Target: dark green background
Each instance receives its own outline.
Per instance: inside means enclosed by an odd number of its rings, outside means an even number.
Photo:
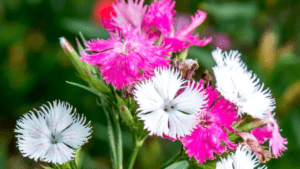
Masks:
[[[93,23],[93,7],[94,1],[90,0],[1,0],[0,5],[0,123],[0,168],[22,169],[33,168],[41,168],[38,164],[28,158],[23,158],[16,147],[16,139],[13,131],[17,120],[25,113],[32,109],[37,108],[44,103],[58,99],[66,101],[77,108],[77,112],[83,114],[92,121],[93,131],[93,137],[83,147],[83,161],[85,168],[110,168],[111,164],[106,133],[106,119],[100,108],[96,106],[95,101],[96,97],[88,92],[65,83],[65,81],[71,81],[79,83],[83,83],[75,74],[75,70],[59,45],[59,37],[64,36],[74,45],[75,39],[78,35],[78,31],[82,31],[86,38],[107,38],[108,34],[101,29],[99,25]],[[254,1],[218,1],[208,0],[204,1],[191,0],[177,1],[176,11],[192,14],[198,9],[208,12],[207,20],[198,28],[201,35],[213,36],[214,41],[223,33],[232,44],[232,49],[237,49],[243,54],[242,59],[247,63],[248,67],[254,71],[265,85],[271,89],[277,103],[276,116],[281,127],[283,137],[287,137],[289,142],[288,149],[281,158],[270,161],[267,165],[272,169],[299,168],[300,164],[300,108],[299,104],[300,94],[300,2],[291,0],[283,1],[274,0]],[[166,140],[156,137],[149,137],[140,152],[136,164],[136,168],[157,168],[180,150],[180,143]],[[201,69],[210,69],[214,64],[210,54],[215,47],[214,42],[203,48],[192,47],[189,51],[189,57],[198,59]],[[129,154],[131,146],[131,136],[127,129],[123,126],[124,153]],[[127,160],[128,154],[123,159]]]

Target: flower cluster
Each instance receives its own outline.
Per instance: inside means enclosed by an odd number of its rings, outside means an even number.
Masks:
[[[151,136],[153,134],[172,140],[178,140],[182,142],[183,148],[190,159],[194,158],[197,162],[201,164],[207,160],[212,160],[216,159],[216,155],[220,155],[236,149],[239,141],[234,139],[230,140],[229,135],[238,137],[244,140],[240,143],[246,147],[244,149],[238,148],[237,154],[243,150],[253,152],[260,162],[265,162],[274,157],[279,157],[286,149],[287,140],[281,136],[279,127],[271,112],[275,109],[274,100],[269,89],[263,90],[263,85],[258,84],[259,80],[255,74],[247,70],[246,64],[242,62],[238,51],[222,52],[221,49],[216,49],[211,53],[217,64],[213,69],[216,80],[216,86],[211,86],[208,82],[205,86],[203,79],[196,83],[191,80],[185,80],[180,76],[178,71],[174,71],[173,68],[160,68],[155,70],[154,76],[149,80],[137,84],[134,93],[135,99],[139,107],[137,116],[144,121],[144,128],[150,131]],[[253,164],[253,168],[258,165],[257,160],[252,161],[253,155],[245,155],[245,157],[236,157],[233,155],[225,162],[223,158],[222,163],[229,163],[228,165],[240,165],[241,161],[230,164],[235,160],[242,160],[247,157]],[[250,130],[241,132],[238,128],[243,128],[243,122],[248,118],[252,118],[253,127]],[[269,151],[263,149],[260,145],[264,144],[269,139],[270,149]],[[182,64],[176,68],[183,73],[187,67]],[[255,127],[254,123],[262,124]]]
[[[257,167],[261,163],[265,163],[271,159],[281,157],[286,149],[287,139],[281,136],[279,126],[274,117],[275,101],[269,88],[265,89],[256,74],[251,71],[241,59],[241,54],[237,51],[224,52],[218,48],[212,52],[212,57],[217,64],[212,68],[215,79],[214,84],[208,71],[204,71],[205,77],[197,81],[193,77],[199,66],[196,60],[186,59],[188,47],[193,46],[204,46],[210,42],[211,38],[200,39],[198,34],[194,34],[194,30],[203,23],[207,16],[205,12],[198,10],[195,15],[191,17],[191,24],[174,29],[175,1],[171,0],[154,1],[149,5],[144,5],[144,0],[118,0],[112,7],[111,17],[103,17],[102,23],[104,27],[110,34],[110,39],[94,39],[84,42],[86,47],[80,54],[80,59],[74,59],[84,79],[90,86],[85,88],[99,96],[103,106],[113,106],[104,109],[108,119],[112,115],[117,133],[120,129],[118,117],[120,116],[133,132],[135,144],[134,153],[137,154],[137,150],[145,138],[142,134],[156,135],[166,139],[181,141],[185,157],[194,163],[201,164],[210,160],[214,160],[217,169],[267,168],[265,166]],[[88,140],[91,134],[90,123],[85,124],[85,117],[78,115],[68,103],[54,101],[52,105],[43,105],[40,110],[26,114],[17,123],[16,130],[18,141],[18,147],[23,155],[36,160],[61,164],[68,161],[75,155],[75,151]],[[68,53],[77,53],[65,39],[61,37],[61,44]],[[118,153],[122,152],[121,139],[118,135]],[[122,166],[122,158],[111,160]],[[97,65],[98,73],[88,71],[93,70],[91,65]],[[219,158],[225,154],[229,154],[227,158]],[[114,87],[107,87],[110,83]],[[113,137],[110,144],[114,144]],[[111,146],[112,150],[117,146]],[[133,164],[130,160],[131,169]],[[102,77],[98,78],[99,73]],[[109,130],[113,129],[110,125]]]
[[[153,70],[157,67],[167,67],[170,62],[170,52],[175,52],[183,50],[192,45],[200,46],[204,46],[210,42],[211,38],[199,39],[199,34],[193,35],[194,30],[203,23],[206,17],[206,13],[199,10],[196,15],[191,17],[193,22],[189,25],[185,25],[175,33],[174,27],[175,1],[170,0],[156,1],[152,2],[149,6],[143,4],[143,0],[139,1],[128,0],[128,3],[123,0],[118,0],[113,6],[113,10],[111,14],[111,18],[102,20],[104,28],[110,32],[110,38],[106,40],[94,39],[85,42],[86,48],[81,54],[81,60],[90,64],[97,66],[104,79],[108,84],[110,83],[118,90],[132,85],[132,83],[147,79],[153,76]]]

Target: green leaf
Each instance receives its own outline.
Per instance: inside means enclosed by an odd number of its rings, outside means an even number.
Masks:
[[[113,167],[114,168],[118,167],[117,166],[117,156],[116,143],[114,134],[114,130],[112,124],[109,114],[108,109],[107,111],[106,107],[103,107],[104,112],[107,118],[107,124],[108,122],[107,130],[109,142],[110,148],[110,152],[112,157]]]
[[[209,2],[205,4],[207,9],[208,13],[214,16],[217,20],[224,21],[232,20],[242,18],[251,18],[255,17],[258,13],[258,11],[256,3],[253,1],[251,2],[239,2],[225,3],[221,3]]]
[[[87,40],[86,39],[80,30],[79,35],[83,43]]]
[[[81,166],[82,162],[82,157],[81,152],[82,152],[81,148],[79,148],[76,153],[76,155],[74,161],[77,167],[77,168],[81,168],[82,164]]]
[[[109,33],[105,30],[99,27],[92,24],[91,23],[89,20],[81,19],[67,18],[65,18],[61,20],[61,24],[63,28],[75,34],[77,34],[79,30],[87,37],[90,38],[102,38],[106,39],[110,37]]]
[[[211,50],[209,49],[207,49],[199,47],[191,46],[193,47],[189,47],[188,54],[188,58],[195,59],[197,59],[200,66],[205,68],[211,70],[212,67],[216,64],[213,58],[212,59]]]
[[[176,163],[174,163],[164,169],[186,169],[190,166],[188,161],[187,160],[184,160],[180,161]]]
[[[102,99],[106,101],[108,101],[108,97],[105,95],[99,92],[94,90],[89,87],[83,85],[73,82],[66,81],[66,83],[68,83],[75,86],[79,87],[88,91],[98,96]]]
[[[84,49],[81,44],[78,38],[76,36],[76,40],[75,38],[78,50],[79,53],[83,51]]]

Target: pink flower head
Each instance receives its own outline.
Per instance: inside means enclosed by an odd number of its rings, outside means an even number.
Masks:
[[[199,124],[190,135],[184,137],[181,140],[186,151],[190,158],[194,157],[199,163],[205,162],[207,157],[210,161],[211,160],[215,159],[214,153],[220,155],[223,153],[228,151],[227,148],[233,149],[236,148],[236,145],[228,139],[227,132],[225,128],[229,131],[233,131],[231,125],[239,120],[237,116],[237,110],[235,109],[235,105],[231,103],[223,98],[218,99],[218,91],[214,90],[212,86],[205,89],[208,94],[208,105],[205,109],[200,115],[199,120]],[[199,82],[204,85],[203,81]],[[224,146],[222,142],[226,144]]]
[[[170,34],[174,20],[174,16],[175,12],[174,8],[175,6],[175,1],[169,0],[162,0],[160,1],[155,1],[150,5],[146,14],[144,18],[143,26],[147,27],[150,29],[149,27],[154,27],[158,29],[160,31],[165,34]]]
[[[110,20],[103,20],[104,28],[108,29],[108,30],[113,32],[117,29],[121,29],[125,26],[129,25],[134,28],[139,27],[141,26],[145,13],[146,15],[147,5],[143,6],[144,0],[140,0],[140,2],[137,1],[139,0],[128,0],[128,3],[125,2],[125,0],[118,0],[116,4],[113,5],[113,8],[116,15],[114,16],[110,16],[113,18]]]
[[[268,140],[269,140],[269,147],[270,151],[272,150],[273,155],[274,153],[275,158],[277,158],[283,155],[283,151],[287,150],[287,147],[285,146],[288,142],[287,143],[287,138],[283,138],[280,134],[280,130],[278,125],[277,122],[274,117],[275,113],[272,115],[271,113],[267,115],[268,124],[265,126],[261,128],[253,129],[251,132],[258,140],[260,144],[262,144]]]
[[[161,67],[166,66],[167,68],[170,60],[165,58],[168,54],[163,47],[153,45],[154,41],[153,39],[149,39],[143,35],[138,34],[138,29],[131,31],[129,27],[123,29],[123,34],[119,35],[111,34],[111,38],[106,40],[100,39],[93,39],[90,41],[86,41],[85,44],[88,47],[81,54],[82,57],[81,60],[88,63],[93,65],[97,65],[103,76],[105,81],[112,84],[115,88],[119,90],[124,86],[130,86],[133,82],[137,82],[153,75],[153,69],[157,67]]]
[[[193,17],[194,16],[191,17],[192,21],[190,25],[186,27],[182,27],[177,33],[173,32],[168,36],[164,39],[164,44],[168,46],[169,45],[171,45],[173,47],[173,51],[177,51],[181,50],[190,46],[204,46],[211,42],[212,38],[211,37],[207,39],[206,38],[202,39],[199,39],[199,35],[198,34],[194,35],[192,35],[194,31],[197,27],[203,23],[206,18],[207,14],[205,12],[198,10],[195,16]]]

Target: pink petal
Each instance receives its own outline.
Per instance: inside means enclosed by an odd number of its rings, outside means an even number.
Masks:
[[[104,80],[108,83],[112,83],[115,88],[119,90],[125,86],[130,86],[133,82],[137,82],[147,78],[153,76],[153,72],[154,68],[163,66],[168,67],[169,59],[165,59],[168,54],[165,48],[160,46],[153,46],[154,39],[149,39],[143,35],[139,34],[138,28],[131,30],[129,26],[127,27],[123,27],[122,30],[123,40],[121,39],[121,35],[116,35],[112,34],[111,38],[106,40],[92,40],[85,43],[87,47],[81,54],[81,60],[90,64],[97,65],[102,75]],[[94,53],[87,53],[92,52]]]
[[[169,0],[162,0],[160,1],[154,1],[149,7],[144,19],[143,25],[147,27],[154,27],[166,34],[170,33],[171,31],[174,20],[174,16],[175,12],[174,8],[175,6],[175,1]]]

